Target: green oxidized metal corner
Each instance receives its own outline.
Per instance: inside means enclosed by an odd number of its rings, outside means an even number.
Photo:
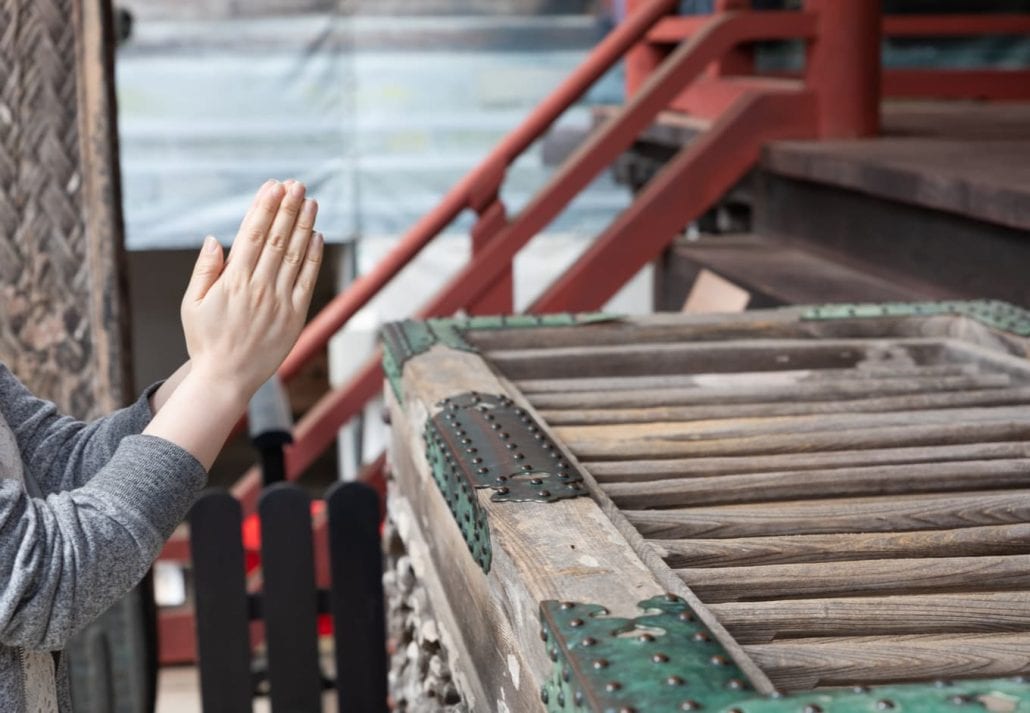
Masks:
[[[611,617],[602,605],[548,600],[541,603],[541,637],[554,664],[551,675],[541,690],[541,699],[551,713],[668,713],[696,710],[724,713],[957,713],[964,710],[984,710],[1023,713],[1030,710],[1030,685],[1021,679],[1000,679],[833,689],[772,696],[755,693],[742,673],[684,600],[672,594],[640,602],[641,616],[631,619]]]
[[[1025,337],[1030,336],[1030,311],[1008,303],[996,300],[969,300],[960,301],[889,303],[831,304],[805,308],[802,314],[803,320],[826,320],[883,317],[924,317],[944,315],[966,316],[994,329]]]
[[[489,529],[485,513],[479,505],[475,490],[461,472],[452,453],[448,449],[445,440],[433,421],[428,421],[425,428],[426,456],[434,478],[457,523],[470,552],[475,560],[486,573],[490,570],[492,554]]]
[[[600,313],[575,314],[562,313],[542,315],[475,316],[455,319],[405,320],[386,324],[382,330],[381,338],[384,346],[383,363],[384,372],[398,398],[403,400],[402,383],[403,366],[407,360],[427,351],[437,344],[442,344],[451,348],[474,353],[478,350],[464,339],[464,332],[471,330],[575,326],[617,320],[619,316]]]
[[[444,408],[427,422],[425,433],[428,460],[435,479],[456,520],[471,553],[484,571],[489,571],[492,556],[488,522],[475,494],[478,489],[491,488],[493,502],[550,502],[585,495],[585,489],[580,475],[565,458],[532,417],[508,397],[470,392],[446,399],[440,405]]]

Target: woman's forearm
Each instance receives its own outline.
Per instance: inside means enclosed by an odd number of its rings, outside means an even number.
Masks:
[[[190,368],[170,394],[145,430],[143,434],[160,437],[181,447],[195,457],[206,470],[210,468],[233,428],[245,410],[250,394],[238,385],[220,381]]]
[[[179,367],[172,375],[167,378],[157,390],[151,396],[149,400],[151,412],[156,415],[174,392],[190,372],[191,368],[191,361],[187,360],[184,364]]]

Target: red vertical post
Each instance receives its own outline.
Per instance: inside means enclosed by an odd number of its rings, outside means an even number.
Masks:
[[[806,10],[818,13],[817,36],[809,46],[806,64],[806,82],[818,97],[819,135],[824,138],[850,138],[875,135],[879,130],[882,17],[881,0],[805,0]]]
[[[473,303],[466,305],[466,313],[473,315],[493,315],[512,314],[514,310],[514,281],[512,265],[510,263],[484,295]],[[495,198],[481,213],[471,232],[472,251],[473,257],[482,251],[508,223],[505,206],[499,198]]]
[[[709,72],[710,76],[717,77],[747,75],[754,74],[754,51],[751,45],[735,47],[727,52],[724,57],[714,63]],[[746,12],[751,10],[751,0],[716,0],[714,7],[715,13],[736,12]]]
[[[649,43],[645,37],[630,51],[626,55],[626,101],[634,95],[639,88],[664,60],[665,54],[661,48]],[[626,0],[627,16],[639,11],[654,0]]]

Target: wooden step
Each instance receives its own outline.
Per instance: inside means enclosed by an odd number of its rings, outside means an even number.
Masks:
[[[900,282],[851,266],[803,246],[794,245],[756,234],[734,234],[706,237],[677,243],[665,259],[669,270],[660,297],[668,308],[678,308],[684,301],[692,284],[701,270],[707,270],[752,293],[748,308],[788,304],[812,304],[828,302],[853,302],[914,301],[952,297],[952,293],[933,286],[912,281]]]

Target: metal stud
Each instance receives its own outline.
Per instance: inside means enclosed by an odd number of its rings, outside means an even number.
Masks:
[[[730,663],[728,659],[724,656],[720,655],[713,655],[709,660],[712,665],[719,666],[728,666]],[[817,713],[816,711],[811,713]]]
[[[682,711],[691,711],[698,710],[702,709],[702,704],[695,700],[691,699],[687,699],[680,703],[679,709]]]
[[[741,679],[735,678],[730,678],[726,683],[726,687],[731,690],[742,690],[747,686]]]
[[[586,647],[595,646],[598,642],[594,637],[588,636],[581,639],[581,646]]]
[[[685,680],[681,677],[676,675],[672,675],[666,678],[666,684],[670,686],[681,686],[686,684]]]
[[[711,641],[711,638],[707,632],[703,631],[698,631],[693,634],[692,639],[696,642],[707,642]]]
[[[615,692],[622,689],[622,684],[618,681],[610,681],[605,684],[606,691],[611,692]]]
[[[822,713],[822,709],[819,705],[815,704],[806,704],[802,710],[802,713]]]
[[[602,658],[598,658],[593,660],[592,665],[594,669],[600,670],[608,667],[609,663],[607,659]]]
[[[877,710],[891,710],[896,707],[894,702],[888,699],[881,699],[876,702],[875,706]]]
[[[574,618],[569,621],[569,625],[572,627],[577,628],[583,625],[584,621],[579,618]]]
[[[665,653],[659,652],[652,655],[651,660],[655,663],[665,663],[669,661],[669,657]]]
[[[540,696],[541,700],[545,705],[549,703],[549,694],[548,690],[546,686],[541,686]]]
[[[650,642],[654,642],[655,638],[652,634],[648,633],[642,633],[638,638],[639,641],[645,643]]]

